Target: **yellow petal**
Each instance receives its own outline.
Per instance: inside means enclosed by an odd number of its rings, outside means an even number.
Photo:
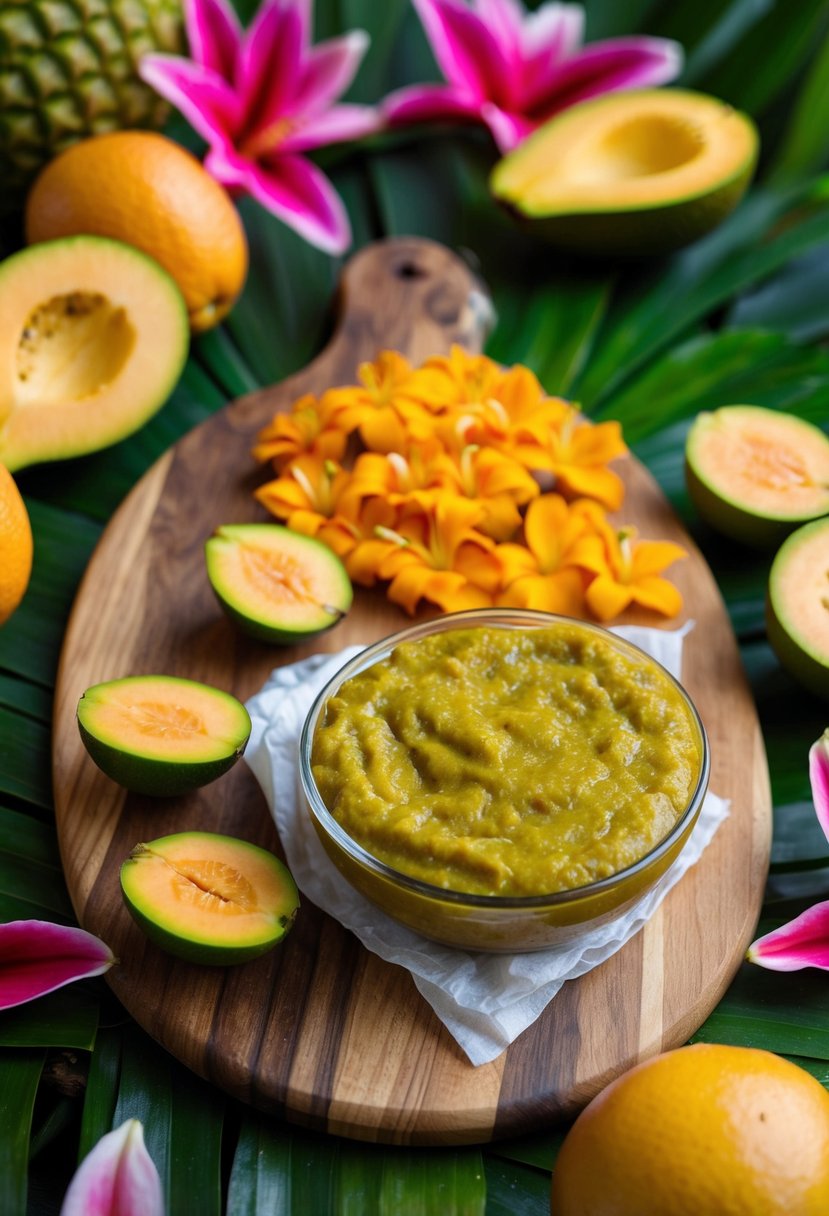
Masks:
[[[608,621],[619,615],[630,603],[632,599],[632,589],[615,582],[611,576],[604,574],[599,574],[591,581],[586,590],[585,597],[590,612],[600,621]]]
[[[632,559],[633,581],[638,582],[651,575],[659,574],[676,561],[687,557],[687,551],[677,544],[665,541],[658,541],[640,540],[634,546]]]
[[[681,611],[683,602],[681,592],[668,580],[654,576],[638,580],[631,589],[633,601],[644,607],[657,611],[669,617],[675,616]]]

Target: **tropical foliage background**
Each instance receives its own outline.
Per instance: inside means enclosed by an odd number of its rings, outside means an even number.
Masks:
[[[625,268],[566,263],[511,226],[486,195],[486,178],[495,150],[482,130],[421,128],[334,150],[321,157],[348,205],[357,246],[384,235],[422,234],[470,252],[492,293],[499,320],[487,349],[496,359],[532,366],[548,390],[577,399],[592,418],[620,418],[627,440],[656,477],[700,544],[719,580],[754,692],[767,746],[775,809],[773,857],[761,927],[764,931],[801,910],[829,888],[827,846],[810,809],[807,750],[828,723],[829,709],[799,690],[777,664],[764,636],[763,603],[769,560],[716,538],[695,521],[684,491],[682,457],[686,429],[697,411],[733,401],[789,409],[826,427],[829,413],[829,10],[823,0],[627,0],[586,0],[588,39],[640,31],[677,38],[687,50],[681,84],[714,93],[756,117],[764,147],[756,184],[738,212],[715,234],[673,258]],[[174,1216],[335,1213],[535,1214],[549,1211],[549,1176],[560,1134],[546,1127],[519,1141],[452,1151],[390,1149],[314,1135],[241,1107],[204,1084],[148,1040],[110,996],[104,983],[93,979],[0,1016],[0,1212],[56,1213],[76,1163],[103,1133],[132,1115],[141,1119]],[[20,475],[36,536],[34,578],[22,608],[0,632],[0,920],[37,917],[73,923],[56,845],[50,778],[51,696],[65,623],[83,567],[117,503],[158,455],[227,400],[292,372],[317,353],[329,331],[338,262],[308,246],[254,204],[240,204],[254,256],[246,293],[224,326],[195,342],[185,373],[169,404],[141,432],[107,452]],[[696,1038],[766,1047],[795,1059],[829,1087],[829,997],[822,973],[774,974],[745,965]],[[373,39],[351,97],[372,102],[403,83],[436,78],[435,65],[408,0],[317,0],[316,37],[362,26]],[[181,122],[170,132],[189,139]]]

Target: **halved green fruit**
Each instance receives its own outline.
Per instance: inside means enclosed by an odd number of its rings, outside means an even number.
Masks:
[[[818,696],[829,699],[829,517],[806,524],[790,535],[780,548],[771,566],[766,605],[766,618],[768,639],[781,663],[799,683]]]
[[[686,441],[686,479],[689,495],[702,518],[724,534],[755,547],[776,547],[797,525],[829,513],[829,438],[817,427],[793,415],[761,407],[746,405],[732,405],[698,415]]]
[[[206,543],[205,549],[208,578],[221,605],[242,628],[258,639],[281,644],[300,642],[335,625],[349,610],[353,597],[352,585],[341,561],[328,547],[316,540],[275,524],[222,525]]]
[[[252,728],[246,708],[230,693],[193,681],[165,675],[147,675],[118,679],[91,686],[80,699],[77,712],[80,735],[90,755],[106,775],[131,791],[169,797],[205,785],[226,772],[242,755]]]
[[[735,207],[751,179],[758,152],[758,136],[751,120],[718,99],[699,93],[673,89],[652,89],[611,93],[570,107],[544,124],[496,165],[489,183],[494,196],[525,221],[531,221],[537,234],[564,248],[595,254],[636,255],[667,252],[689,243],[711,230]]]
[[[130,912],[152,941],[169,952],[193,962],[220,965],[238,964],[262,954],[280,942],[291,928],[300,903],[296,885],[287,867],[271,853],[249,842],[218,834],[190,830],[137,845],[120,869],[122,894]]]
[[[41,243],[17,252],[0,264],[0,461],[12,471],[34,463],[81,455],[109,445],[132,433],[166,402],[185,364],[190,343],[186,304],[174,280],[153,260],[129,245],[101,237],[80,236]]]

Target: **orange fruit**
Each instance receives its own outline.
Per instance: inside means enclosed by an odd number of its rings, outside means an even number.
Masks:
[[[796,1065],[764,1050],[700,1043],[668,1052],[638,1065],[608,1085],[580,1114],[566,1137],[554,1169],[551,1200],[553,1216],[815,1216],[829,1214],[829,1094],[815,1078]]]
[[[21,601],[28,585],[33,560],[33,539],[27,510],[14,480],[4,465],[0,465],[0,625],[9,618]]]
[[[77,142],[47,164],[35,181],[27,199],[25,213],[26,238],[30,244],[61,237],[88,234],[109,237],[137,247],[160,263],[176,281],[187,303],[192,331],[201,332],[217,324],[229,311],[244,285],[248,264],[248,247],[243,225],[229,194],[188,151],[163,135],[145,131],[133,130],[108,133]]]

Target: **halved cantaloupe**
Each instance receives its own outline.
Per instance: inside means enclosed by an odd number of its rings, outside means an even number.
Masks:
[[[134,431],[163,405],[178,380],[188,354],[189,327],[185,302],[173,279],[155,261],[126,244],[99,237],[82,236],[41,243],[18,252],[0,264],[0,462],[13,471],[34,463],[84,454],[112,444]]]
[[[245,706],[229,693],[195,681],[164,675],[131,676],[100,683],[87,689],[76,708],[80,735],[90,755],[105,774],[131,791],[160,796],[172,796],[203,786],[228,771],[244,751],[252,725]]]
[[[785,412],[749,405],[732,405],[698,415],[686,440],[686,480],[689,494],[700,515],[714,528],[738,541],[760,548],[777,546],[797,525],[829,513],[829,439],[817,426]]]
[[[300,903],[296,885],[286,866],[274,854],[239,838],[191,830],[137,845],[120,869],[122,894],[132,916],[157,946],[192,962],[231,965],[256,957],[280,942],[292,926]]]
[[[810,522],[793,532],[780,547],[771,566],[766,603],[766,618],[768,639],[781,663],[799,683],[816,695],[829,701],[829,517]]]
[[[208,578],[222,607],[246,632],[261,640],[279,644],[297,643],[332,627],[346,614],[352,603],[353,591],[349,577],[340,559],[320,541],[276,524],[254,524],[222,525],[206,543],[205,552]]]
[[[493,195],[518,216],[533,223],[533,231],[566,249],[596,254],[628,255],[665,252],[685,245],[712,229],[736,206],[752,176],[758,152],[757,131],[749,118],[716,98],[686,90],[650,89],[613,93],[575,105],[548,121],[497,163],[489,181]]]

